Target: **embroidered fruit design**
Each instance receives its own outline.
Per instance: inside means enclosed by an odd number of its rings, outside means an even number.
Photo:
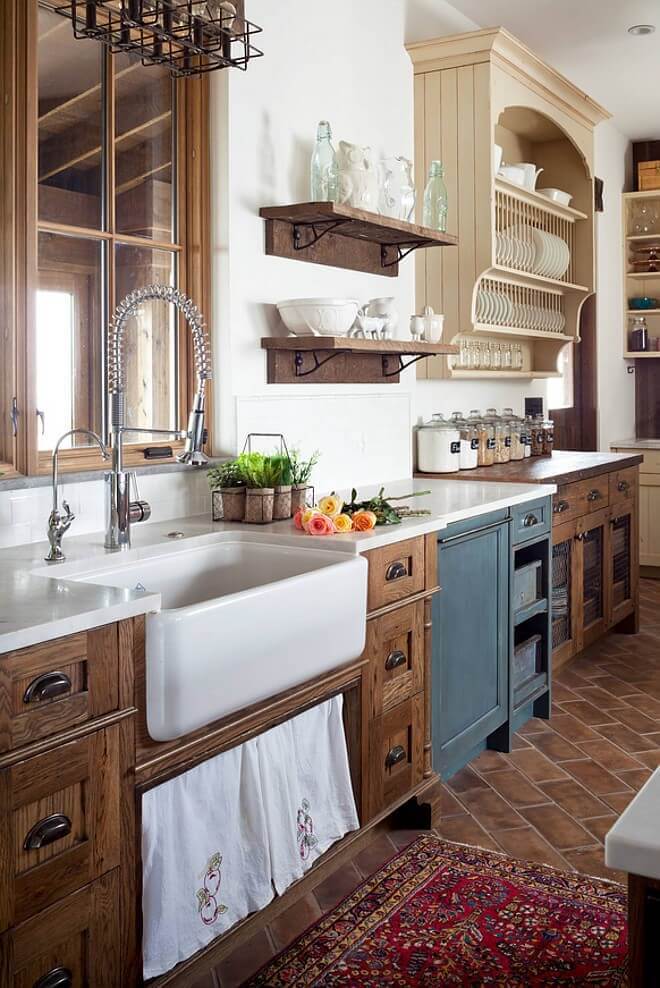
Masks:
[[[198,912],[203,923],[208,926],[215,923],[219,915],[227,911],[228,907],[218,902],[218,896],[221,884],[221,870],[222,856],[216,852],[209,860],[202,876],[203,880],[203,887],[197,890]]]
[[[318,839],[314,834],[314,825],[313,820],[309,812],[310,806],[308,800],[303,799],[300,807],[297,813],[297,839],[301,859],[306,860],[309,856],[310,852],[318,843]]]

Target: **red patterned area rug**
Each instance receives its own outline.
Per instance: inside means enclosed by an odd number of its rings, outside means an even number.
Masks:
[[[249,981],[249,988],[383,988],[387,986],[498,986],[509,988],[535,988],[539,986],[606,986],[612,988],[627,985],[626,890],[619,885],[513,859],[493,852],[451,843],[425,834],[397,855]]]

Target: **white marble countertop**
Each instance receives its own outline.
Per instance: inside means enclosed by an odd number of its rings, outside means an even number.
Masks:
[[[63,543],[66,559],[64,563],[47,566],[44,561],[47,542],[33,543],[0,550],[0,654],[108,623],[155,611],[160,608],[160,595],[156,592],[121,589],[77,582],[74,573],[98,562],[105,564],[111,559],[119,565],[137,557],[172,552],[217,539],[219,534],[234,533],[245,539],[345,552],[354,554],[445,528],[450,524],[504,508],[533,501],[556,492],[555,485],[529,485],[425,479],[392,481],[385,485],[386,494],[393,496],[414,491],[430,491],[430,495],[412,499],[411,507],[429,509],[430,515],[403,520],[400,525],[384,526],[369,532],[314,538],[296,529],[290,520],[263,526],[212,522],[208,515],[133,526],[132,549],[127,553],[109,553],[103,546],[103,535],[66,536]],[[379,486],[359,488],[359,497],[364,500],[378,492]],[[174,531],[184,535],[175,541],[167,536]]]
[[[605,837],[605,862],[608,867],[644,877],[660,880],[660,828],[658,822],[660,818],[660,767],[654,772],[631,802]]]
[[[623,440],[610,442],[610,450],[631,449],[651,449],[653,450],[660,449],[660,439],[651,438],[647,439],[628,438]]]

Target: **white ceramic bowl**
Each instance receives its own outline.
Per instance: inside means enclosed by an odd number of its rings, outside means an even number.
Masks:
[[[291,333],[298,336],[318,335],[337,336],[346,335],[355,322],[359,307],[359,302],[355,300],[326,298],[289,299],[276,304],[284,324]]]
[[[537,189],[540,194],[549,199],[562,205],[569,206],[573,197],[563,190],[552,188]]]
[[[516,165],[502,165],[498,172],[498,176],[516,185],[523,187],[525,183],[525,173],[524,169]]]

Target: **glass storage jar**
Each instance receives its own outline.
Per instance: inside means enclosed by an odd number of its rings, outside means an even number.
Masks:
[[[493,423],[495,435],[495,464],[509,463],[510,459],[510,452],[511,442],[510,431],[508,423],[497,414],[497,410],[493,408],[486,409],[486,419]]]
[[[478,466],[490,466],[494,464],[495,460],[495,433],[493,424],[482,418],[478,410],[472,410],[468,418],[468,422],[476,431],[478,442]]]
[[[532,453],[532,441],[533,421],[531,416],[527,415],[523,421],[522,432],[522,437],[524,453],[524,457],[527,458],[531,457]]]
[[[418,468],[420,472],[429,473],[450,473],[460,470],[460,453],[461,439],[460,432],[453,423],[446,420],[442,414],[438,413],[433,415],[431,420],[421,426],[417,432],[417,452]]]
[[[542,415],[538,415],[533,419],[532,426],[532,439],[531,450],[532,456],[536,456],[543,455],[544,449],[544,420]]]
[[[543,454],[548,456],[552,455],[554,444],[554,422],[548,418],[543,424]]]
[[[510,460],[517,461],[524,459],[524,449],[523,440],[524,424],[521,419],[515,415],[512,408],[503,408],[502,418],[508,423],[510,432]]]
[[[461,412],[453,412],[451,420],[460,433],[460,470],[475,469],[478,465],[478,452],[479,442],[477,430],[471,423],[464,419]]]

